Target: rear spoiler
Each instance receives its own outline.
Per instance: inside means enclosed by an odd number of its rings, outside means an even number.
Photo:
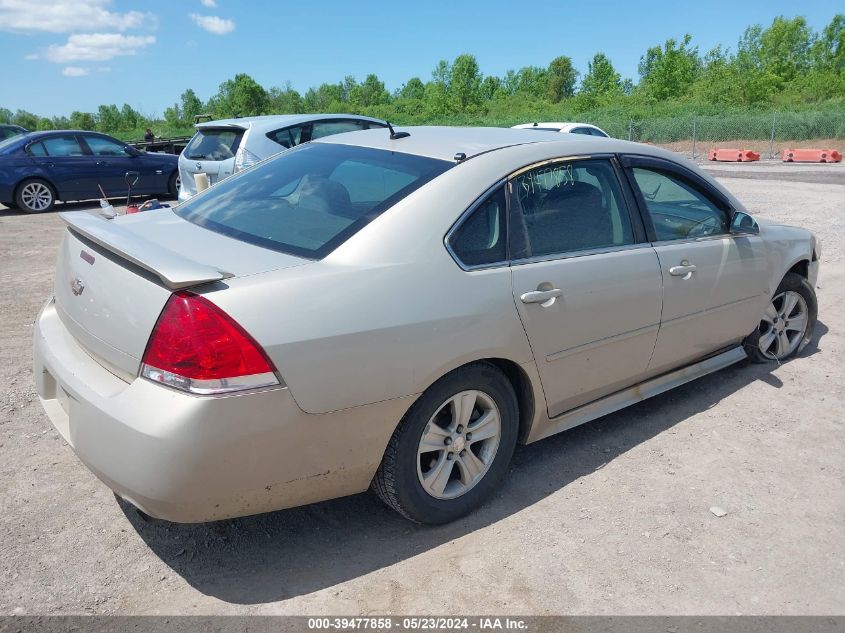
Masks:
[[[222,272],[210,266],[196,262],[146,239],[137,236],[117,224],[83,211],[59,213],[60,217],[70,229],[112,253],[154,274],[170,289],[176,290],[191,286],[232,277],[231,273]]]

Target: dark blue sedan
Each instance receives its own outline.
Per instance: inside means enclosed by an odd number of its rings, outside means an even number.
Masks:
[[[174,155],[142,152],[105,134],[83,131],[48,131],[24,134],[0,141],[0,203],[8,207],[17,207],[28,212],[43,212],[51,210],[56,201],[82,200],[102,197],[100,187],[109,198],[127,195],[127,172],[138,172],[140,178],[132,188],[132,194],[178,196],[178,157]]]

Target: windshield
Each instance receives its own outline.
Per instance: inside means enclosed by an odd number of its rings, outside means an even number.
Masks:
[[[328,143],[306,143],[223,181],[174,210],[180,217],[219,233],[263,247],[315,259],[325,256],[386,210],[427,182],[449,169],[453,164],[446,161],[376,149]]]
[[[194,136],[185,148],[182,154],[187,158],[193,160],[200,160],[221,161],[233,158],[245,131],[240,128],[203,128],[198,130]]]

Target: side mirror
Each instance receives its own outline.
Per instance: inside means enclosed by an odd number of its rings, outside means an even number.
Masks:
[[[134,147],[129,145],[125,145],[123,149],[127,152],[126,153],[133,157],[137,157],[137,156],[141,155],[141,151]]]
[[[733,234],[750,234],[755,235],[759,233],[759,226],[752,216],[742,211],[737,211],[732,215],[730,231]]]

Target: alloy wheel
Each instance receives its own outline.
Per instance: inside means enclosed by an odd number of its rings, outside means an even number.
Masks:
[[[53,201],[53,196],[52,192],[48,186],[40,182],[32,182],[25,185],[21,191],[21,200],[26,207],[34,211],[43,211],[50,207]]]
[[[499,410],[493,399],[486,393],[476,390],[468,390],[456,394],[442,404],[428,422],[420,439],[417,456],[417,471],[419,480],[425,492],[436,499],[454,499],[468,492],[485,476],[495,457],[499,446],[501,434],[501,418]]]
[[[775,296],[766,310],[759,327],[759,348],[762,354],[768,358],[780,360],[792,354],[801,344],[806,332],[809,320],[809,313],[806,301],[798,292],[788,290]]]

